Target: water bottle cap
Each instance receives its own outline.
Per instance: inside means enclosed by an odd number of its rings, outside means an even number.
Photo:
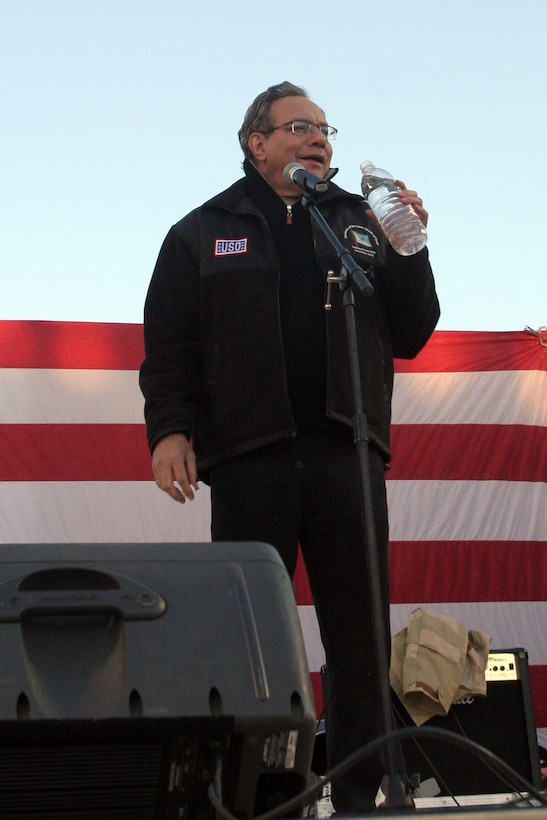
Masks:
[[[372,161],[366,161],[361,164],[360,168],[363,175],[375,177],[379,179],[393,180],[394,178],[392,174],[385,170],[380,168],[376,167]]]

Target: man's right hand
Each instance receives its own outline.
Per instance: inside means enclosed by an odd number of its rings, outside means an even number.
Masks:
[[[199,489],[196,466],[196,457],[191,444],[183,433],[173,433],[161,439],[155,447],[152,456],[152,467],[157,486],[179,503],[185,503],[186,499],[194,500],[194,491]]]

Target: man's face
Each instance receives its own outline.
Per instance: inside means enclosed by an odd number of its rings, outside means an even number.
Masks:
[[[290,126],[278,128],[268,135],[253,133],[249,139],[249,146],[253,154],[255,165],[280,196],[296,196],[300,190],[297,186],[284,180],[283,171],[288,163],[297,162],[304,166],[309,172],[320,178],[324,178],[329,170],[332,153],[332,147],[329,141],[317,128],[310,134],[300,135],[292,133]],[[285,97],[273,103],[270,110],[271,122],[273,127],[296,121],[308,122],[318,125],[326,125],[324,112],[312,101],[304,97]]]

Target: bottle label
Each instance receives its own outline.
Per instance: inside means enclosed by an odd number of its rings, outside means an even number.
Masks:
[[[394,186],[380,186],[369,192],[368,197],[368,201],[372,210],[376,213],[377,209],[380,209],[381,213],[385,213],[386,210],[398,206],[400,202],[398,195],[398,189]]]

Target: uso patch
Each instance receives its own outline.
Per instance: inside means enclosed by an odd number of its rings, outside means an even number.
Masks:
[[[216,239],[214,245],[214,255],[218,256],[242,254],[247,252],[247,246],[248,238],[242,238],[240,239]]]

